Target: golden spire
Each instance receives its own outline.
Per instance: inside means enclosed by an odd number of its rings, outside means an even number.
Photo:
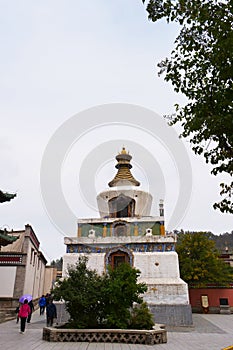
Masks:
[[[120,154],[127,154],[125,147],[123,145],[122,150]]]
[[[132,166],[130,163],[131,158],[132,160],[132,156],[128,153],[126,151],[125,147],[123,147],[120,153],[116,156],[116,160],[118,161],[117,165],[115,166],[118,170],[117,174],[111,182],[108,183],[109,187],[113,187],[121,185],[121,186],[125,186],[130,185],[139,186],[140,184],[133,176],[131,173],[130,168],[131,170]]]

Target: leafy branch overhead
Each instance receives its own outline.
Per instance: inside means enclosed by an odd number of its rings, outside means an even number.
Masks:
[[[154,22],[164,18],[169,22],[177,22],[181,28],[179,34],[176,39],[174,48],[170,54],[170,58],[166,58],[157,65],[160,69],[159,74],[165,73],[165,80],[171,82],[176,92],[181,92],[187,97],[188,103],[184,106],[176,105],[176,114],[172,117],[171,124],[180,122],[183,127],[182,137],[190,137],[193,151],[197,154],[203,154],[207,163],[214,165],[211,173],[215,175],[222,173],[233,175],[233,124],[232,111],[233,107],[232,98],[233,94],[232,83],[232,77],[233,33],[232,29],[233,15],[233,2],[229,0],[224,1],[216,0],[150,0],[146,2],[147,4],[148,18]],[[233,183],[229,181],[229,184],[223,184],[221,192],[223,199],[220,203],[215,203],[214,208],[218,208],[223,212],[233,213],[233,205],[232,201],[233,191]]]

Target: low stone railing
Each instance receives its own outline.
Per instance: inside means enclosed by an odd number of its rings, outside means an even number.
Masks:
[[[54,342],[83,342],[124,343],[140,344],[151,345],[158,344],[167,343],[167,334],[166,330],[161,328],[152,330],[136,330],[114,329],[62,329],[46,327],[43,330],[43,340]]]

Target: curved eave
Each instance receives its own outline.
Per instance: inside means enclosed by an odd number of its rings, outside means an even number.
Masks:
[[[11,200],[16,197],[16,194],[5,193],[0,190],[0,203],[3,203]]]
[[[14,236],[10,236],[3,231],[0,230],[0,246],[5,246],[12,243],[18,239],[17,235],[16,237]]]

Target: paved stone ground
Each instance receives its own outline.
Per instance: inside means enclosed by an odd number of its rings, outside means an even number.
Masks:
[[[26,324],[26,331],[24,335],[19,333],[19,324],[14,320],[0,324],[0,349],[5,350],[19,350],[23,349],[30,350],[110,350],[194,350],[221,350],[226,347],[233,346],[233,315],[193,314],[194,325],[191,327],[175,327],[168,329],[168,343],[164,344],[151,346],[128,344],[94,343],[50,343],[42,340],[42,330],[45,325],[45,316],[40,316],[38,310],[33,313],[31,324]]]

